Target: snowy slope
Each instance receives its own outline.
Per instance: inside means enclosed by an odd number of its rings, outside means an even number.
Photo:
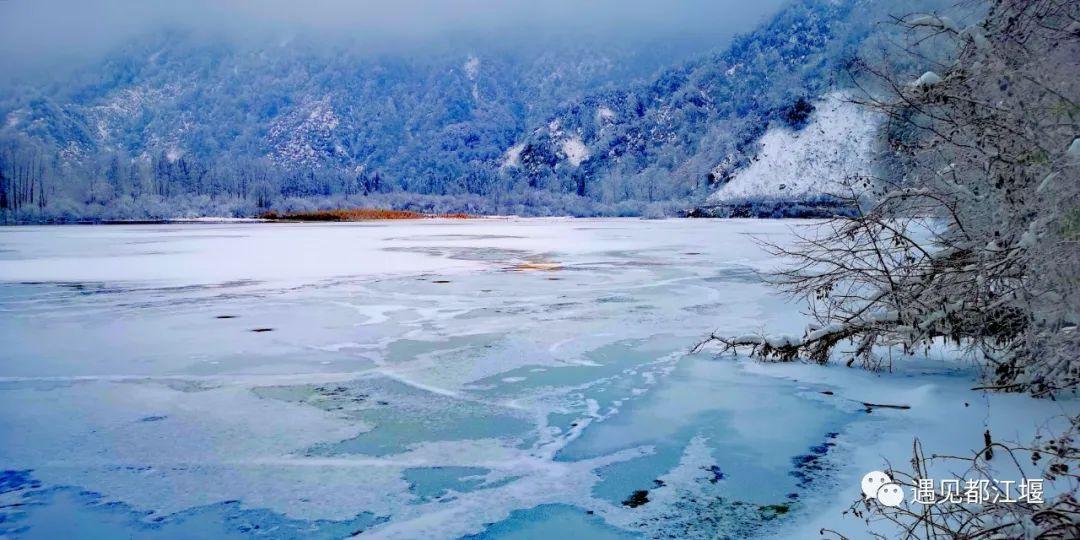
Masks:
[[[605,200],[690,200],[703,203],[707,195],[752,163],[766,130],[781,125],[798,131],[805,126],[804,107],[837,89],[836,75],[870,36],[880,32],[879,21],[888,19],[890,13],[912,10],[913,2],[860,0],[804,0],[793,2],[753,32],[736,38],[724,52],[705,56],[658,73],[650,82],[613,91],[605,90],[565,104],[548,120],[506,146],[504,173],[529,186],[570,186],[589,197]],[[576,160],[568,150],[567,137],[576,137],[589,152],[588,160]]]
[[[796,132],[786,126],[771,127],[760,139],[761,149],[755,160],[709,197],[708,203],[719,204],[753,199],[760,200],[805,200],[828,194],[848,194],[843,181],[870,173],[874,137],[877,120],[871,112],[849,101],[849,97],[842,93],[831,93],[817,104],[809,125]]]

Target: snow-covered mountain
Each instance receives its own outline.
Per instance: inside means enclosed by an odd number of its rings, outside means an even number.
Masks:
[[[13,87],[0,94],[0,144],[6,168],[26,159],[42,164],[41,188],[51,203],[38,205],[42,217],[61,204],[64,216],[152,216],[182,203],[185,215],[212,212],[251,214],[261,208],[372,204],[356,198],[393,192],[442,197],[439,208],[486,212],[604,214],[634,214],[660,203],[662,213],[698,205],[717,189],[735,196],[801,196],[792,182],[748,180],[778,174],[783,146],[800,142],[805,125],[835,122],[824,95],[843,85],[843,68],[891,10],[911,9],[911,3],[888,0],[795,0],[760,27],[737,38],[721,52],[662,69],[686,53],[651,44],[631,45],[579,43],[515,53],[464,46],[416,56],[383,56],[301,41],[241,46],[202,40],[192,35],[169,34],[132,43],[95,66],[48,85]],[[410,205],[421,199],[395,195],[381,204]],[[842,118],[856,118],[845,106]]]
[[[476,54],[468,47],[409,57],[374,55],[360,47],[335,49],[325,44],[306,42],[242,46],[200,42],[195,35],[175,34],[133,43],[98,65],[50,86],[14,88],[0,99],[5,135],[25,134],[41,142],[62,147],[73,141],[87,153],[122,153],[131,158],[173,149],[203,160],[224,154],[255,156],[270,155],[278,164],[292,166],[366,166],[390,169],[413,168],[433,152],[449,153],[463,146],[477,150],[473,156],[441,156],[441,163],[487,157],[485,142],[498,152],[526,124],[542,120],[559,102],[608,85],[616,86],[646,75],[681,55],[680,51],[588,44],[519,54],[496,50]],[[395,161],[406,156],[413,165]]]
[[[792,3],[762,27],[734,41],[726,51],[663,72],[651,82],[626,89],[594,94],[564,107],[508,149],[506,162],[511,173],[529,179],[531,185],[557,186],[605,201],[627,197],[649,200],[700,200],[752,165],[765,143],[772,156],[771,173],[783,177],[777,162],[781,147],[796,139],[812,117],[819,126],[855,121],[851,128],[863,135],[872,128],[851,106],[838,106],[835,97],[824,97],[846,86],[845,67],[892,10],[913,8],[912,3],[854,0],[809,0]],[[787,178],[778,178],[773,186],[743,180],[723,192],[744,197],[798,197],[809,194],[798,190],[779,193],[779,184],[796,185]],[[856,150],[845,139],[834,155]],[[764,191],[756,193],[748,186],[760,184]],[[778,133],[789,133],[787,139],[777,139]],[[836,169],[821,164],[821,172]],[[816,113],[814,108],[823,106],[827,110]]]

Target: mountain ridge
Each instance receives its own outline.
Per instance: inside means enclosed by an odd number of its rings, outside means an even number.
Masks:
[[[598,52],[583,46],[539,54],[526,63],[507,56],[452,52],[421,60],[384,57],[359,59],[343,50],[330,54],[294,45],[278,49],[231,49],[219,43],[188,43],[189,38],[169,36],[130,46],[85,81],[22,98],[10,95],[1,101],[0,167],[31,159],[43,162],[42,197],[22,210],[43,219],[79,216],[144,217],[161,213],[249,215],[269,209],[390,204],[426,211],[542,214],[612,214],[669,213],[698,204],[751,162],[768,127],[778,122],[796,130],[806,123],[816,100],[837,86],[842,70],[892,3],[863,0],[801,0],[790,3],[757,29],[737,37],[723,50],[663,68],[665,54],[618,48]],[[52,202],[42,204],[47,189]]]

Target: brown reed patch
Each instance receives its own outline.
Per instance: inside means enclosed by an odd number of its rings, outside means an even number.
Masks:
[[[267,212],[261,215],[263,219],[287,221],[339,222],[383,220],[404,220],[434,218],[463,219],[473,218],[474,216],[462,213],[448,214],[425,214],[417,212],[401,210],[373,209],[332,209],[325,210],[298,212]]]
[[[512,267],[512,270],[517,271],[555,271],[563,269],[560,264],[551,262],[526,262],[517,264]]]

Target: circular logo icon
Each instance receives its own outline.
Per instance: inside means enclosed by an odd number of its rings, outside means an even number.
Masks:
[[[862,491],[866,499],[872,499],[877,497],[878,489],[884,485],[892,482],[892,479],[885,473],[881,471],[871,471],[862,477],[861,485]]]
[[[878,488],[876,495],[877,500],[883,505],[887,507],[894,507],[898,506],[903,502],[904,498],[903,488],[899,484],[893,483],[886,483]]]

